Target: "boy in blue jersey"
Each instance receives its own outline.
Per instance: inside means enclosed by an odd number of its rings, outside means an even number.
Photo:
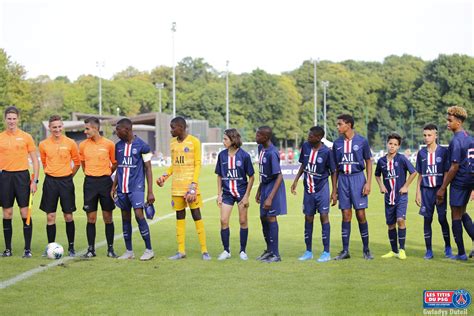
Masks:
[[[300,177],[304,172],[304,188],[303,211],[305,215],[304,235],[305,239],[306,249],[305,253],[298,259],[301,261],[313,259],[312,244],[314,215],[319,211],[322,228],[322,243],[325,248],[317,262],[325,262],[331,260],[330,251],[330,229],[329,216],[330,198],[328,177],[331,175],[332,185],[332,191],[336,192],[336,167],[332,151],[321,142],[325,134],[323,129],[317,125],[309,129],[307,141],[302,145],[299,161],[301,165],[297,174],[291,187],[291,191],[295,196],[298,182]],[[337,202],[333,200],[333,205]]]
[[[472,178],[474,178],[474,137],[472,136],[471,135],[471,140],[468,152],[469,170]],[[474,238],[472,241],[472,249],[469,256],[470,258],[474,257]],[[471,201],[474,201],[474,187],[471,192]],[[467,219],[469,216],[467,212],[463,215],[463,218]]]
[[[474,187],[474,178],[471,173],[469,165],[468,152],[471,142],[471,138],[463,128],[463,123],[467,117],[467,113],[464,108],[457,106],[452,106],[447,109],[447,128],[453,132],[453,136],[448,149],[451,165],[445,177],[441,186],[437,192],[437,204],[443,203],[446,194],[447,186],[450,185],[449,203],[452,211],[452,229],[454,237],[458,250],[458,255],[452,257],[456,260],[467,260],[467,256],[465,252],[463,237],[463,224],[471,239],[474,239],[474,229],[472,221],[466,211],[467,205],[472,191]]]
[[[287,214],[287,209],[285,188],[281,171],[280,166],[279,152],[271,142],[272,130],[269,126],[263,126],[258,128],[256,135],[256,141],[259,145],[258,148],[260,183],[255,197],[256,202],[260,204],[260,216],[263,234],[268,248],[256,259],[268,263],[281,261],[278,244],[279,230],[277,216]]]
[[[390,133],[387,138],[387,155],[378,160],[375,172],[375,176],[381,192],[385,195],[385,211],[386,223],[388,227],[388,235],[392,250],[388,253],[382,256],[382,258],[388,258],[397,257],[402,260],[406,259],[405,247],[406,231],[406,213],[408,201],[408,187],[417,175],[416,171],[412,164],[405,156],[398,153],[402,139],[400,135],[396,133]],[[397,247],[397,223],[398,225],[398,234],[399,250]],[[407,171],[410,174],[407,180],[406,176]]]
[[[116,127],[116,133],[120,140],[115,147],[115,155],[118,165],[112,188],[111,194],[114,199],[116,204],[121,210],[122,214],[123,233],[126,249],[125,253],[118,259],[133,259],[134,255],[132,244],[132,236],[131,209],[133,208],[137,223],[146,248],[143,254],[139,259],[143,261],[150,260],[154,257],[154,253],[152,249],[149,227],[144,215],[143,210],[145,206],[144,194],[145,190],[145,176],[147,181],[147,203],[150,204],[154,203],[155,199],[152,188],[151,152],[148,144],[138,137],[133,135],[131,119],[125,118],[118,121]]]
[[[333,152],[336,164],[337,184],[337,191],[332,191],[332,201],[339,200],[339,207],[342,212],[342,237],[343,249],[334,260],[341,260],[350,258],[349,247],[349,243],[351,230],[352,210],[352,206],[356,211],[356,216],[359,223],[359,228],[363,244],[363,257],[367,260],[372,260],[373,258],[369,248],[369,239],[368,224],[366,219],[365,210],[368,206],[368,196],[371,190],[372,168],[371,151],[367,139],[361,136],[354,131],[354,120],[352,116],[347,114],[337,116],[337,125],[338,131],[341,136],[333,142]],[[367,180],[364,175],[364,169],[366,168]]]
[[[426,252],[424,259],[428,260],[433,258],[432,245],[432,224],[434,212],[436,207],[438,214],[438,220],[441,226],[445,245],[445,257],[451,258],[452,254],[450,239],[449,225],[447,219],[447,206],[446,199],[440,204],[436,205],[436,193],[443,181],[445,175],[449,168],[448,149],[437,144],[437,126],[433,124],[426,124],[423,130],[423,138],[426,145],[427,146],[418,151],[416,162],[416,169],[419,175],[418,177],[416,195],[416,203],[420,208],[419,214],[424,217],[424,236],[426,248]]]
[[[240,251],[239,255],[242,260],[249,260],[246,251],[246,247],[248,236],[248,221],[247,216],[249,204],[249,198],[254,180],[254,170],[250,155],[241,148],[241,137],[237,130],[232,128],[224,130],[223,144],[227,148],[219,153],[215,171],[217,177],[218,195],[217,202],[221,212],[221,238],[224,250],[218,257],[218,260],[225,260],[231,257],[229,242],[230,234],[229,221],[234,203],[237,203],[239,212],[240,232]],[[249,178],[247,182],[247,175]]]

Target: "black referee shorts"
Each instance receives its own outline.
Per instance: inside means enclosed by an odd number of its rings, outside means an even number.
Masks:
[[[3,192],[3,185],[2,172],[0,169],[0,207],[4,206],[3,205],[2,200],[2,196],[1,192]]]
[[[29,207],[30,181],[30,175],[28,170],[23,171],[2,171],[1,176],[2,187],[0,191],[0,199],[2,203],[3,208],[9,208],[13,207],[16,198],[17,203],[20,208]]]
[[[73,176],[59,177],[55,177],[46,175],[45,180],[43,186],[42,198],[41,200],[40,209],[47,213],[56,213],[57,208],[59,198],[63,213],[71,213],[76,210],[75,197],[75,189],[73,180]]]
[[[113,200],[110,195],[111,190],[113,182],[110,176],[99,176],[101,177],[86,176],[84,180],[83,193],[84,191],[84,205],[83,209],[87,212],[93,212],[98,210],[98,202],[100,202],[101,208],[106,211],[111,211],[115,208],[115,204]]]

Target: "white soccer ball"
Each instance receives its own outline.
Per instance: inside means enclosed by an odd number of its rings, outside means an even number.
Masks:
[[[49,259],[61,259],[64,253],[64,249],[60,244],[53,242],[54,243],[49,243],[47,246],[46,252]]]

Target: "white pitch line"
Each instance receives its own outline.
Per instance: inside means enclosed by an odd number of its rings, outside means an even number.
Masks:
[[[7,288],[15,284],[31,277],[39,273],[74,259],[80,258],[80,256],[86,253],[87,249],[85,249],[78,253],[76,257],[64,257],[60,260],[56,260],[44,266],[40,266],[36,268],[27,271],[7,280],[0,282],[0,290]],[[150,222],[149,221],[149,226],[153,225],[163,220],[173,217],[177,213],[173,212],[161,217],[158,217]],[[106,240],[104,240],[95,244],[95,249],[100,248],[106,245]],[[217,199],[217,195],[203,200],[203,204],[204,203]],[[123,236],[123,234],[118,234],[114,236],[114,240],[121,239]],[[131,231],[134,233],[139,230],[137,226]],[[1,259],[4,260],[9,260],[7,259]]]

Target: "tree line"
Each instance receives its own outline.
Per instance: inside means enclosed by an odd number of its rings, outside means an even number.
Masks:
[[[327,138],[331,140],[337,138],[336,117],[342,113],[351,113],[356,119],[356,130],[368,138],[372,148],[384,148],[385,137],[389,132],[398,131],[404,138],[403,147],[416,148],[423,143],[421,127],[429,122],[439,125],[441,143],[447,143],[451,136],[446,130],[445,116],[447,106],[458,105],[466,108],[469,116],[467,126],[472,132],[474,125],[474,58],[466,55],[440,55],[434,61],[425,61],[420,58],[408,55],[386,57],[383,62],[369,62],[349,60],[341,62],[321,61],[317,63],[317,82],[318,124],[323,126],[323,81],[328,81],[327,98]],[[258,69],[248,73],[237,74],[229,73],[230,125],[239,129],[247,142],[252,140],[256,127],[265,124],[273,127],[276,141],[294,146],[296,140],[299,144],[306,136],[307,131],[314,123],[314,63],[307,59],[296,69],[277,75]],[[51,114],[59,114],[65,119],[70,119],[72,112],[98,113],[98,76],[83,75],[72,81],[64,75],[53,79],[44,75],[26,80],[27,70],[11,58],[4,49],[0,49],[0,104],[3,108],[8,105],[16,105],[22,111],[22,128],[40,137],[41,121],[48,119]],[[162,108],[165,113],[172,113],[172,68],[168,66],[159,66],[149,71],[143,71],[130,67],[116,74],[110,79],[102,79],[102,114],[130,116],[159,110],[159,92],[155,84],[164,83],[161,95]],[[176,65],[176,102],[177,114],[188,118],[208,120],[211,127],[225,127],[226,105],[225,72],[218,71],[202,58],[185,57]]]

